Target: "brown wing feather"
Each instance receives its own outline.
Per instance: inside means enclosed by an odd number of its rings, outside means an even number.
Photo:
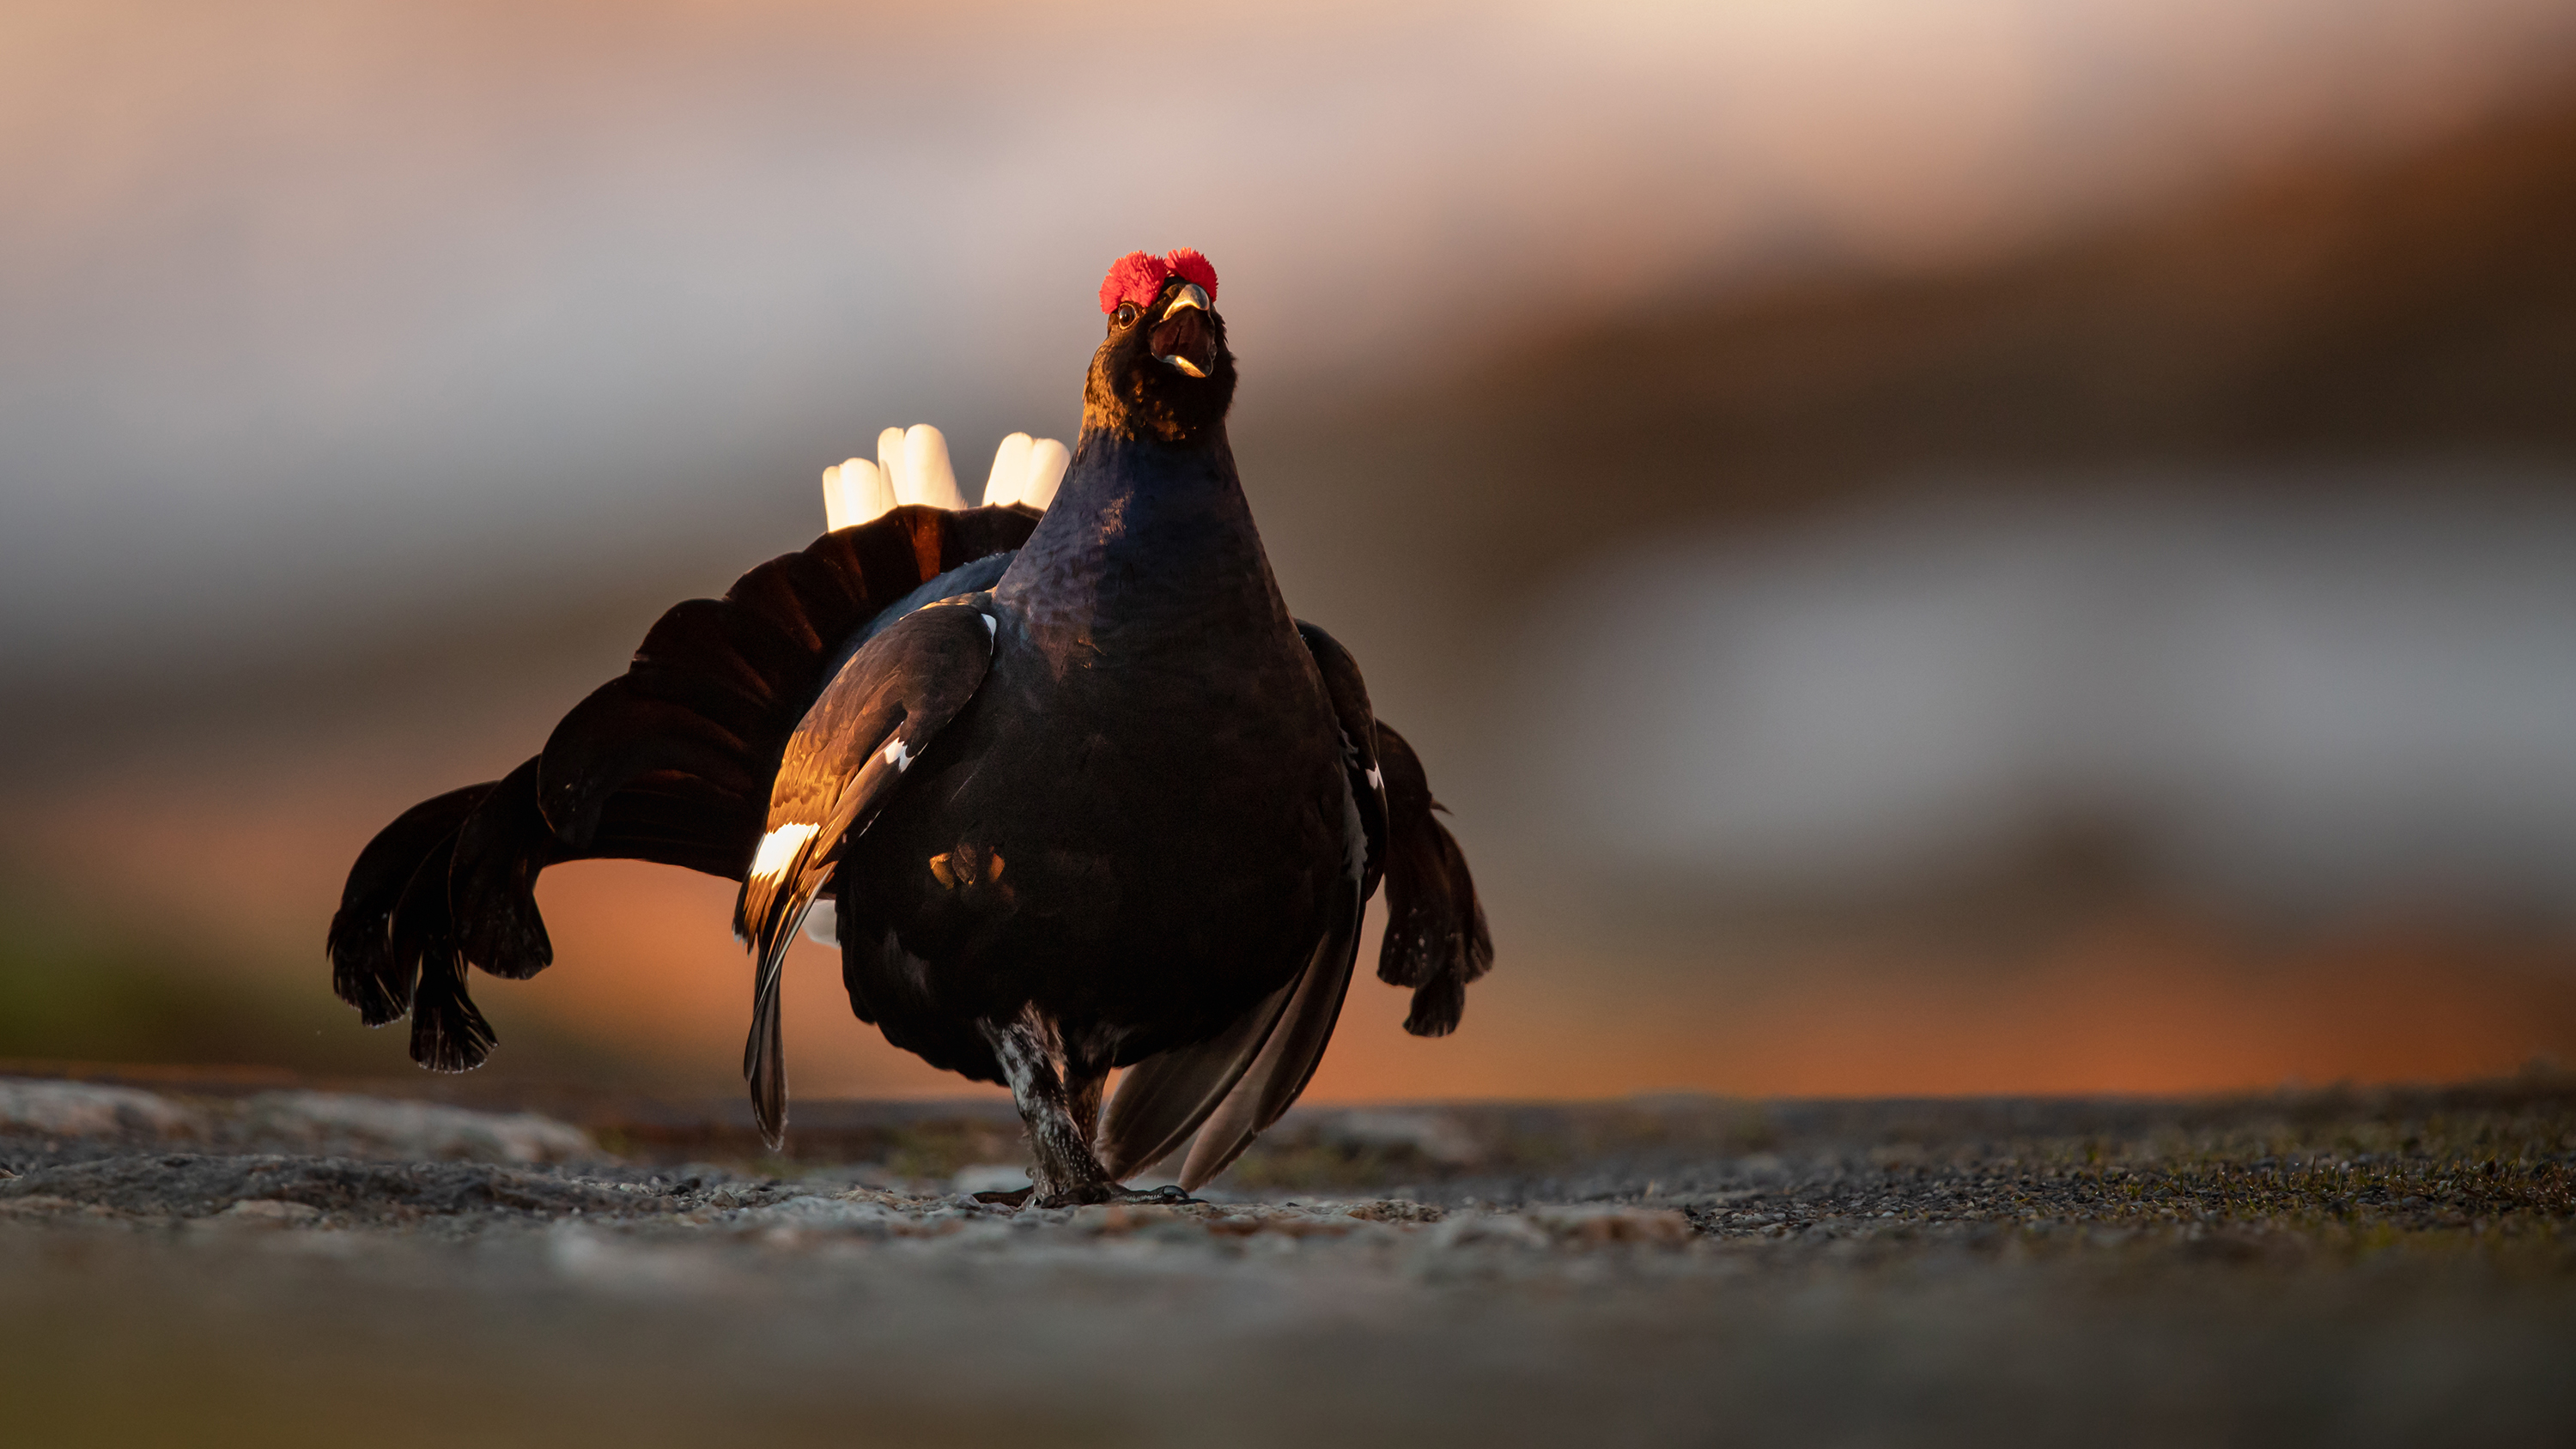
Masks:
[[[786,1090],[779,1002],[784,956],[802,916],[833,872],[843,836],[867,826],[906,770],[979,688],[988,669],[997,625],[984,594],[942,607],[920,609],[874,637],[840,668],[796,726],[770,791],[765,830],[737,900],[736,929],[756,961],[753,1024],[745,1047],[744,1074],[751,1087],[756,1120],[773,1149],[784,1141]]]

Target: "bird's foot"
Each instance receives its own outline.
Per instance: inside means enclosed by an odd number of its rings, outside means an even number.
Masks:
[[[1115,1183],[1103,1182],[1078,1186],[1052,1194],[1039,1194],[1034,1186],[1008,1191],[977,1192],[973,1196],[978,1203],[1018,1208],[1061,1208],[1112,1203],[1168,1206],[1197,1204],[1203,1201],[1191,1196],[1176,1184],[1168,1184],[1150,1189],[1131,1189]]]
[[[1128,1188],[1116,1183],[1102,1182],[1044,1196],[1033,1196],[1029,1205],[1046,1208],[1125,1204],[1171,1206],[1195,1204],[1201,1201],[1174,1184],[1141,1190]]]
[[[1120,1186],[1115,1188],[1115,1196],[1106,1200],[1111,1202],[1164,1205],[1187,1205],[1200,1204],[1203,1200],[1196,1198],[1176,1184],[1165,1184],[1151,1189],[1131,1189]]]

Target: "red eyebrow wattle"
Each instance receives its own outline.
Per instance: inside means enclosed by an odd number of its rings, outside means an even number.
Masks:
[[[1176,275],[1206,291],[1213,302],[1217,287],[1217,274],[1205,255],[1192,248],[1177,248],[1160,258],[1142,251],[1131,252],[1114,262],[1102,284],[1099,301],[1104,314],[1114,313],[1120,304],[1132,304],[1141,308],[1150,304],[1170,277]]]

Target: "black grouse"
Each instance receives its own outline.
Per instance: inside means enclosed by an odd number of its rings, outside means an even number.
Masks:
[[[1177,1176],[1188,1191],[1223,1169],[1304,1090],[1332,1032],[1354,968],[1364,904],[1384,881],[1389,914],[1378,974],[1413,991],[1407,1031],[1446,1035],[1493,953],[1470,875],[1408,743],[1372,714],[1358,665],[1334,639],[1288,614],[1256,531],[1224,429],[1237,375],[1206,259],[1189,250],[1121,258],[1100,291],[1110,323],[1086,377],[1082,433],[1047,509],[900,507],[752,570],[723,599],[682,602],[650,630],[627,672],[594,692],[508,777],[432,798],[397,818],[359,854],[328,936],[336,992],[374,1026],[411,1014],[413,1059],[436,1071],[479,1066],[495,1040],[465,991],[463,965],[524,979],[552,960],[532,887],[548,864],[609,856],[676,864],[743,882],[735,921],[757,968],[745,1071],[763,1134],[777,1145],[787,1116],[777,985],[789,941],[816,898],[829,895],[853,1011],[934,1065],[1011,1088],[1032,1140],[1031,1203],[1056,1206],[1128,1196],[1118,1182],[1190,1144]]]

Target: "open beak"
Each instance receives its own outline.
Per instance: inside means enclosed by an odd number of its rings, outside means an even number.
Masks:
[[[1214,336],[1210,321],[1210,297],[1197,284],[1186,284],[1176,291],[1158,319],[1148,341],[1154,357],[1193,378],[1205,378],[1214,367]]]

